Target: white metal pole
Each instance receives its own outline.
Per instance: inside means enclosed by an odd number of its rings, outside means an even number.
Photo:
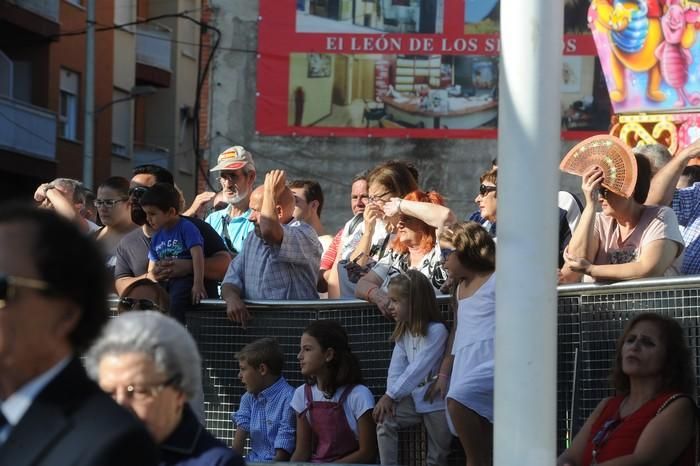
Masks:
[[[498,186],[498,212],[495,395],[494,462],[496,466],[553,464],[556,452],[556,380],[557,296],[556,291],[558,238],[556,194],[559,186],[561,57],[563,42],[563,2],[548,0],[500,0],[501,66],[499,89]]]
[[[94,182],[94,141],[95,137],[94,112],[95,100],[94,96],[95,82],[95,0],[87,0],[86,9],[87,16],[86,39],[86,53],[84,79],[84,126],[83,145],[83,183],[87,188],[92,189]]]

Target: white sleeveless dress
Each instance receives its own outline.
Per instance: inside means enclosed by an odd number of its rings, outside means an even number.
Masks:
[[[496,277],[495,273],[471,296],[458,301],[458,322],[452,350],[454,361],[447,398],[451,398],[493,423],[494,362],[495,352],[494,338],[495,334],[495,287]],[[457,435],[448,412],[447,416],[450,430]]]

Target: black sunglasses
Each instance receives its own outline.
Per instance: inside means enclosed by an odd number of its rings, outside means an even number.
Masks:
[[[479,188],[479,192],[481,196],[484,196],[491,192],[496,192],[497,190],[496,186],[489,186],[482,184],[481,184]]]
[[[599,195],[604,199],[607,199],[610,191],[608,189],[601,185],[598,190],[599,191]]]
[[[137,186],[137,187],[130,188],[128,192],[129,197],[133,197],[135,199],[140,199],[143,195],[148,189],[148,187],[141,186]]]
[[[21,288],[37,290],[46,293],[51,293],[51,286],[46,282],[41,280],[10,275],[0,274],[0,309],[7,307],[7,302],[11,300],[15,297],[17,289]]]
[[[119,311],[142,310],[161,310],[160,306],[151,300],[145,299],[138,299],[127,297],[123,297],[119,299],[117,307]]]

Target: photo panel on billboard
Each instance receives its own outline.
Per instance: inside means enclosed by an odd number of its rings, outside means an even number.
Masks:
[[[407,33],[439,34],[443,32],[444,10],[444,0],[296,0],[296,33],[351,33],[362,34]]]
[[[499,0],[260,0],[259,50],[256,129],[260,134],[273,135],[446,138],[493,138],[497,137],[500,39],[498,34]],[[584,132],[608,131],[611,112],[605,78],[598,60],[592,35],[580,33],[586,29],[587,1],[566,0],[566,33],[562,41],[563,61],[561,76],[561,125],[563,138],[581,138]]]
[[[564,56],[562,66],[561,94],[562,112],[562,131],[607,131],[610,124],[611,110],[604,77],[598,58],[593,56]]]
[[[307,71],[319,54],[295,53],[290,55],[289,82],[289,96],[288,123],[293,126],[340,128],[480,129],[496,127],[498,100],[498,58],[477,56],[345,54],[325,55],[330,62],[331,74],[321,77],[312,77]]]
[[[499,32],[500,10],[500,0],[465,0],[464,29],[464,34],[495,34]],[[590,0],[564,0],[565,13],[564,16],[564,34],[575,34],[588,33],[587,18],[587,12],[590,4]]]

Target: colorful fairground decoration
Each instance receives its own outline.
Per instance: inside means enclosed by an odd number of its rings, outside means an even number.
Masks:
[[[696,37],[700,31],[700,0],[592,0],[588,15],[589,24],[606,81],[614,113],[612,133],[632,146],[641,143],[660,142],[668,146],[672,152],[700,138],[700,42]]]

